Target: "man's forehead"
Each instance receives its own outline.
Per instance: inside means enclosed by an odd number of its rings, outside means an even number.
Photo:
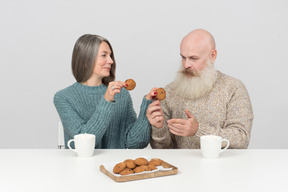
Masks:
[[[188,43],[186,44],[181,44],[180,49],[180,51],[181,55],[189,57],[187,56],[197,56],[202,54],[206,52],[207,49],[203,46],[198,44]]]

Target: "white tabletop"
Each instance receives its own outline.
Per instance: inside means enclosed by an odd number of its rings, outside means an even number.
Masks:
[[[201,150],[157,150],[153,149],[131,150],[95,150],[94,156],[90,158],[78,158],[71,150],[43,149],[0,149],[0,192],[19,191],[39,192],[48,191],[102,191],[106,190],[110,191],[115,190],[116,192],[125,191],[176,191],[184,189],[186,191],[249,191],[288,191],[288,150],[284,149],[274,150],[228,150],[222,153],[218,159],[202,159]],[[174,175],[127,182],[118,183],[114,181],[99,170],[100,165],[106,162],[115,162],[124,160],[128,158],[136,158],[142,156],[162,159],[178,168],[178,174]]]

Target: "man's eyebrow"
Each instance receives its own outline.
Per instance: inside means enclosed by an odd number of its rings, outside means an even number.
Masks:
[[[181,57],[185,58],[189,58],[198,57],[197,55],[192,55],[187,57],[183,56],[180,52]]]
[[[185,58],[187,57],[183,56],[180,52],[181,57]]]

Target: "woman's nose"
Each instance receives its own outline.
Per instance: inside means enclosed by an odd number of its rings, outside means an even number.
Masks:
[[[113,60],[109,55],[108,60],[109,65],[110,64],[113,64]]]

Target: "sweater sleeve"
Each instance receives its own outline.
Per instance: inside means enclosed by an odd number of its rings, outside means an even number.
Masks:
[[[67,99],[56,93],[54,97],[54,104],[58,112],[64,128],[64,132],[71,138],[78,134],[83,133],[96,134],[96,145],[101,142],[102,138],[106,131],[109,125],[112,111],[113,111],[114,103],[109,102],[104,99],[104,97],[101,98],[95,111],[89,120],[85,121],[73,106]]]
[[[168,100],[165,100],[161,101],[161,106],[163,111],[164,117],[164,124],[162,128],[159,128],[152,126],[150,144],[152,148],[161,149],[165,149],[174,148],[173,145],[173,136],[170,132],[168,127],[167,120],[171,119],[171,113],[168,106],[166,102]]]
[[[213,127],[199,122],[199,128],[196,134],[199,137],[203,135],[209,134],[213,134],[218,135],[229,140],[230,144],[229,148],[239,149],[243,149],[248,148],[248,144],[249,144],[252,125],[253,119],[254,118],[253,113],[251,102],[247,90],[242,82],[238,82],[237,86],[234,91],[231,95],[231,100],[227,103],[226,112],[226,120],[223,127]]]
[[[140,112],[138,117],[136,121],[136,114],[133,108],[132,101],[132,100],[129,94],[129,100],[128,104],[127,117],[126,125],[127,129],[126,138],[126,148],[145,148],[149,144],[150,138],[150,132],[151,127],[149,122],[146,116],[146,113],[148,106],[153,102],[145,99],[145,96],[142,100],[142,103],[140,107]]]

